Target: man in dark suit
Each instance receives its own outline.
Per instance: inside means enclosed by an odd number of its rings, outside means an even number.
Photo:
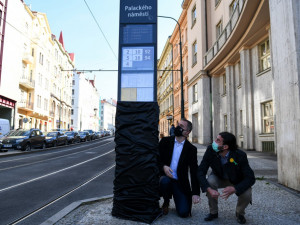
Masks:
[[[164,199],[164,202],[162,206],[163,213],[164,215],[168,214],[169,201],[173,195],[177,213],[181,217],[188,217],[191,213],[192,202],[195,204],[200,201],[200,188],[197,179],[197,148],[188,141],[187,138],[192,129],[192,123],[186,119],[182,119],[178,124],[178,125],[175,129],[175,136],[166,137],[162,138],[159,144],[159,150],[160,156],[159,163],[159,167],[161,175],[160,182],[160,192]],[[192,190],[191,189],[188,176],[188,171],[190,170]]]
[[[231,195],[235,193],[238,197],[238,200],[236,208],[236,215],[237,221],[241,224],[246,223],[245,214],[245,210],[249,203],[251,203],[252,197],[252,192],[251,187],[255,182],[255,178],[253,170],[250,168],[246,153],[238,149],[237,150],[236,139],[233,134],[226,132],[222,132],[217,137],[213,144],[208,147],[198,168],[198,178],[202,191],[203,192],[207,192],[210,212],[204,220],[209,221],[218,218],[218,198],[219,196],[226,200]],[[205,177],[210,166],[212,171],[208,178]],[[224,189],[221,195],[217,190],[219,188],[224,188]]]

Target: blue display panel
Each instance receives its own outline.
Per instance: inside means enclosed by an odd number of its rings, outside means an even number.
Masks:
[[[122,71],[128,71],[132,70],[137,71],[142,70],[154,70],[154,47],[146,47],[140,46],[142,47],[122,47]]]
[[[153,25],[151,24],[146,24],[142,25],[127,25],[123,27],[123,44],[136,44],[153,43]]]

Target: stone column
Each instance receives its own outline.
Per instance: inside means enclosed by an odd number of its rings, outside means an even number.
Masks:
[[[243,108],[243,120],[244,118],[243,125],[243,134],[244,138],[243,139],[244,145],[243,145],[245,149],[252,150],[254,149],[254,128],[253,95],[253,82],[251,69],[250,52],[248,49],[243,49],[240,53],[241,68],[242,80],[241,84],[242,82]]]
[[[226,83],[227,103],[227,124],[228,132],[230,132],[236,135],[236,125],[235,127],[236,119],[236,112],[235,107],[236,109],[235,92],[235,81],[234,70],[234,66],[232,65],[227,64],[225,67],[226,75]]]
[[[206,74],[206,72],[202,71],[201,70],[200,78],[198,82],[199,100],[200,101],[199,108],[199,134],[198,132],[199,139],[199,143],[206,144],[210,144],[211,140],[211,111],[210,87],[210,79]]]
[[[220,77],[218,76],[214,76],[210,79],[212,79],[212,106],[213,124],[213,135],[212,140],[214,140],[221,131],[220,128],[220,87]]]
[[[300,191],[300,152],[299,148],[300,144],[300,92],[299,88],[300,66],[300,0],[273,0],[269,1],[271,28],[271,47],[272,69],[274,80],[275,99],[274,103],[275,124],[276,146],[278,158],[278,176],[279,182],[289,187]]]

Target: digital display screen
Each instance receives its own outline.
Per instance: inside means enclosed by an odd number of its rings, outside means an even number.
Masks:
[[[154,47],[122,47],[122,71],[128,70],[126,71],[149,70],[154,70]]]
[[[153,26],[152,24],[148,24],[146,25],[127,25],[123,27],[123,44],[134,44],[149,43],[153,43]]]

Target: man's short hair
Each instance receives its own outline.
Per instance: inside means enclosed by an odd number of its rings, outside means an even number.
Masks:
[[[192,131],[193,126],[191,122],[188,120],[184,118],[183,118],[180,120],[187,122],[187,127],[188,131]]]
[[[232,133],[226,132],[222,132],[218,134],[223,138],[223,145],[228,145],[230,150],[235,150],[237,149],[236,138]]]

